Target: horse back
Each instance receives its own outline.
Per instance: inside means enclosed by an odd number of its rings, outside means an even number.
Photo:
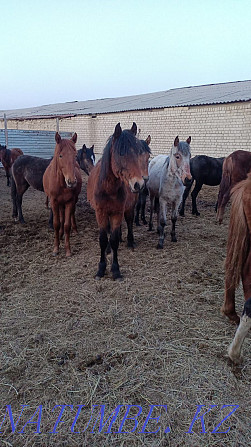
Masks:
[[[210,186],[216,186],[220,184],[222,176],[222,168],[224,157],[219,158],[211,157],[204,155],[197,155],[191,159],[190,164],[190,168],[192,177],[198,182]]]
[[[43,176],[46,169],[50,163],[51,160],[27,155],[23,155],[18,157],[14,163],[12,167],[12,171],[17,187],[22,184],[27,183],[35,189],[43,191]]]

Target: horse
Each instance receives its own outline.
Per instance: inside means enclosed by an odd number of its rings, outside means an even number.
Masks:
[[[25,223],[22,211],[22,201],[23,195],[30,186],[39,191],[44,191],[43,184],[43,176],[46,169],[49,165],[52,159],[45,159],[38,157],[26,155],[23,155],[16,160],[12,167],[11,195],[13,206],[13,212],[12,217],[16,219],[19,215],[19,223]],[[84,144],[81,149],[77,151],[77,160],[81,169],[88,175],[94,165],[95,157],[93,150],[94,146],[87,148]],[[51,213],[49,221],[49,226],[53,229],[53,225],[52,221],[53,217]]]
[[[139,156],[139,161],[141,166],[143,178],[145,182],[143,189],[138,193],[132,192],[127,185],[127,191],[125,207],[124,216],[127,226],[128,231],[127,238],[127,246],[131,248],[135,248],[135,244],[133,232],[133,226],[135,206],[141,200],[140,196],[146,188],[146,183],[148,179],[148,168],[149,160],[151,152],[149,145],[151,141],[151,137],[149,134],[146,140],[140,140],[142,144],[142,152]]]
[[[113,253],[113,257],[111,270],[114,280],[122,280],[118,260],[118,251],[121,226],[125,210],[127,195],[127,185],[133,193],[137,193],[144,187],[144,181],[140,158],[142,151],[142,142],[136,138],[137,130],[137,126],[134,122],[130,130],[122,130],[119,122],[115,128],[113,135],[109,139],[104,149],[102,157],[92,170],[88,179],[87,190],[87,197],[95,211],[97,221],[99,228],[99,239],[101,254],[96,279],[104,277],[106,269],[106,251],[108,244],[108,233],[110,230],[110,243]]]
[[[23,151],[22,150],[18,148],[14,148],[10,150],[6,148],[7,147],[0,144],[0,160],[2,163],[6,173],[7,181],[7,186],[10,186],[10,171],[11,167],[15,161],[19,156],[23,155]]]
[[[237,150],[232,153],[224,160],[223,167],[222,178],[219,191],[218,198],[218,203],[217,218],[220,224],[222,223],[224,214],[225,208],[230,198],[231,188],[236,184],[246,178],[248,173],[251,169],[251,153],[247,151],[241,150]]]
[[[227,252],[225,264],[225,293],[224,302],[221,311],[233,322],[239,325],[236,335],[228,351],[230,358],[235,361],[239,360],[242,343],[251,325],[251,230],[251,172],[246,179],[236,184],[232,190],[231,195],[232,202],[227,244]],[[239,284],[241,278],[244,295],[246,302],[241,320],[235,311],[235,290]]]
[[[94,149],[94,145],[93,145],[89,148],[87,148],[85,144],[84,144],[81,149],[77,151],[77,160],[81,169],[85,171],[87,174],[88,176],[95,163],[95,158]]]
[[[46,170],[43,176],[43,187],[46,194],[50,201],[53,214],[54,238],[53,256],[57,256],[59,252],[59,241],[61,236],[65,234],[65,248],[67,257],[71,256],[70,242],[69,240],[70,236],[71,224],[76,232],[75,212],[75,208],[82,185],[82,179],[79,165],[76,160],[77,152],[75,146],[77,139],[76,132],[71,139],[62,139],[57,131],[55,136],[56,144],[53,158]]]
[[[178,211],[186,184],[191,180],[190,165],[190,158],[191,154],[190,149],[191,136],[184,142],[180,142],[178,136],[174,139],[174,143],[169,156],[163,155],[159,155],[153,158],[149,165],[149,178],[147,185],[150,196],[150,212],[149,231],[153,230],[152,217],[153,219],[154,198],[156,206],[159,238],[157,248],[162,249],[164,242],[164,228],[167,223],[166,217],[167,211],[167,201],[171,202],[172,209],[171,216],[172,225],[171,236],[171,242],[177,242],[175,231],[175,227]]]
[[[142,190],[139,192],[136,204],[136,211],[135,218],[134,223],[135,221],[136,226],[140,226],[139,217],[140,214],[141,218],[141,219],[144,225],[148,224],[145,218],[145,213],[146,199],[149,194],[148,189],[146,185],[146,181],[145,180],[145,184]],[[149,147],[149,145],[151,141],[151,137],[149,134],[145,142]],[[149,160],[151,152],[149,149],[149,155],[147,158],[147,163],[149,163]]]
[[[192,185],[195,179],[195,186],[191,194],[192,200],[192,214],[197,216],[201,215],[197,208],[196,199],[200,190],[204,184],[210,186],[216,186],[220,184],[222,176],[222,168],[224,157],[216,158],[204,155],[198,155],[190,159],[190,170],[192,177],[192,181],[186,187],[183,195],[182,204],[179,213],[182,216],[184,216],[185,203],[191,189]]]

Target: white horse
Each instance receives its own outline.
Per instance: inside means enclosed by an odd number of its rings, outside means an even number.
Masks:
[[[178,211],[183,195],[186,184],[192,179],[190,171],[190,159],[191,155],[190,148],[191,136],[184,142],[179,142],[178,136],[174,139],[174,143],[169,156],[163,155],[159,155],[153,158],[149,165],[149,179],[147,185],[149,190],[151,207],[150,212],[149,230],[152,231],[152,219],[154,204],[154,198],[156,206],[155,210],[157,213],[157,222],[158,226],[159,240],[157,248],[163,248],[164,238],[164,228],[167,223],[166,214],[167,216],[167,202],[171,203],[172,212],[171,213],[172,228],[171,233],[171,238],[172,242],[178,242],[175,233],[175,225],[177,218]]]

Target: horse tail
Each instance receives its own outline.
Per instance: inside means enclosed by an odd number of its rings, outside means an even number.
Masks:
[[[233,161],[231,156],[225,159],[223,163],[222,173],[222,177],[218,196],[217,217],[217,218],[220,222],[222,221],[225,207],[228,202],[230,198],[231,185],[233,166]]]
[[[227,253],[225,264],[225,273],[228,284],[232,287],[236,288],[239,284],[241,277],[242,269],[247,258],[248,254],[250,240],[249,231],[244,209],[243,198],[244,192],[246,185],[246,180],[238,183],[232,190],[232,202],[229,228],[228,232]]]

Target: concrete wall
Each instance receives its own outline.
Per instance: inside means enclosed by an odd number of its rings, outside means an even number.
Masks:
[[[251,151],[251,101],[245,102],[218,105],[183,107],[125,112],[102,114],[93,116],[81,115],[69,118],[63,118],[59,120],[59,130],[64,131],[77,132],[78,136],[77,148],[81,148],[84,143],[88,146],[94,145],[95,153],[101,154],[108,138],[113,132],[116,124],[120,121],[122,129],[131,127],[134,120],[137,124],[140,137],[145,139],[149,133],[152,138],[151,147],[153,154],[164,153],[169,153],[171,147],[175,137],[179,134],[180,140],[185,140],[190,134],[192,138],[191,148],[192,155],[203,154],[218,157],[227,155],[235,150],[240,149]],[[16,129],[56,130],[56,118],[45,118],[44,119],[22,120],[8,120],[8,129]],[[0,120],[0,128],[4,128],[4,121]]]

